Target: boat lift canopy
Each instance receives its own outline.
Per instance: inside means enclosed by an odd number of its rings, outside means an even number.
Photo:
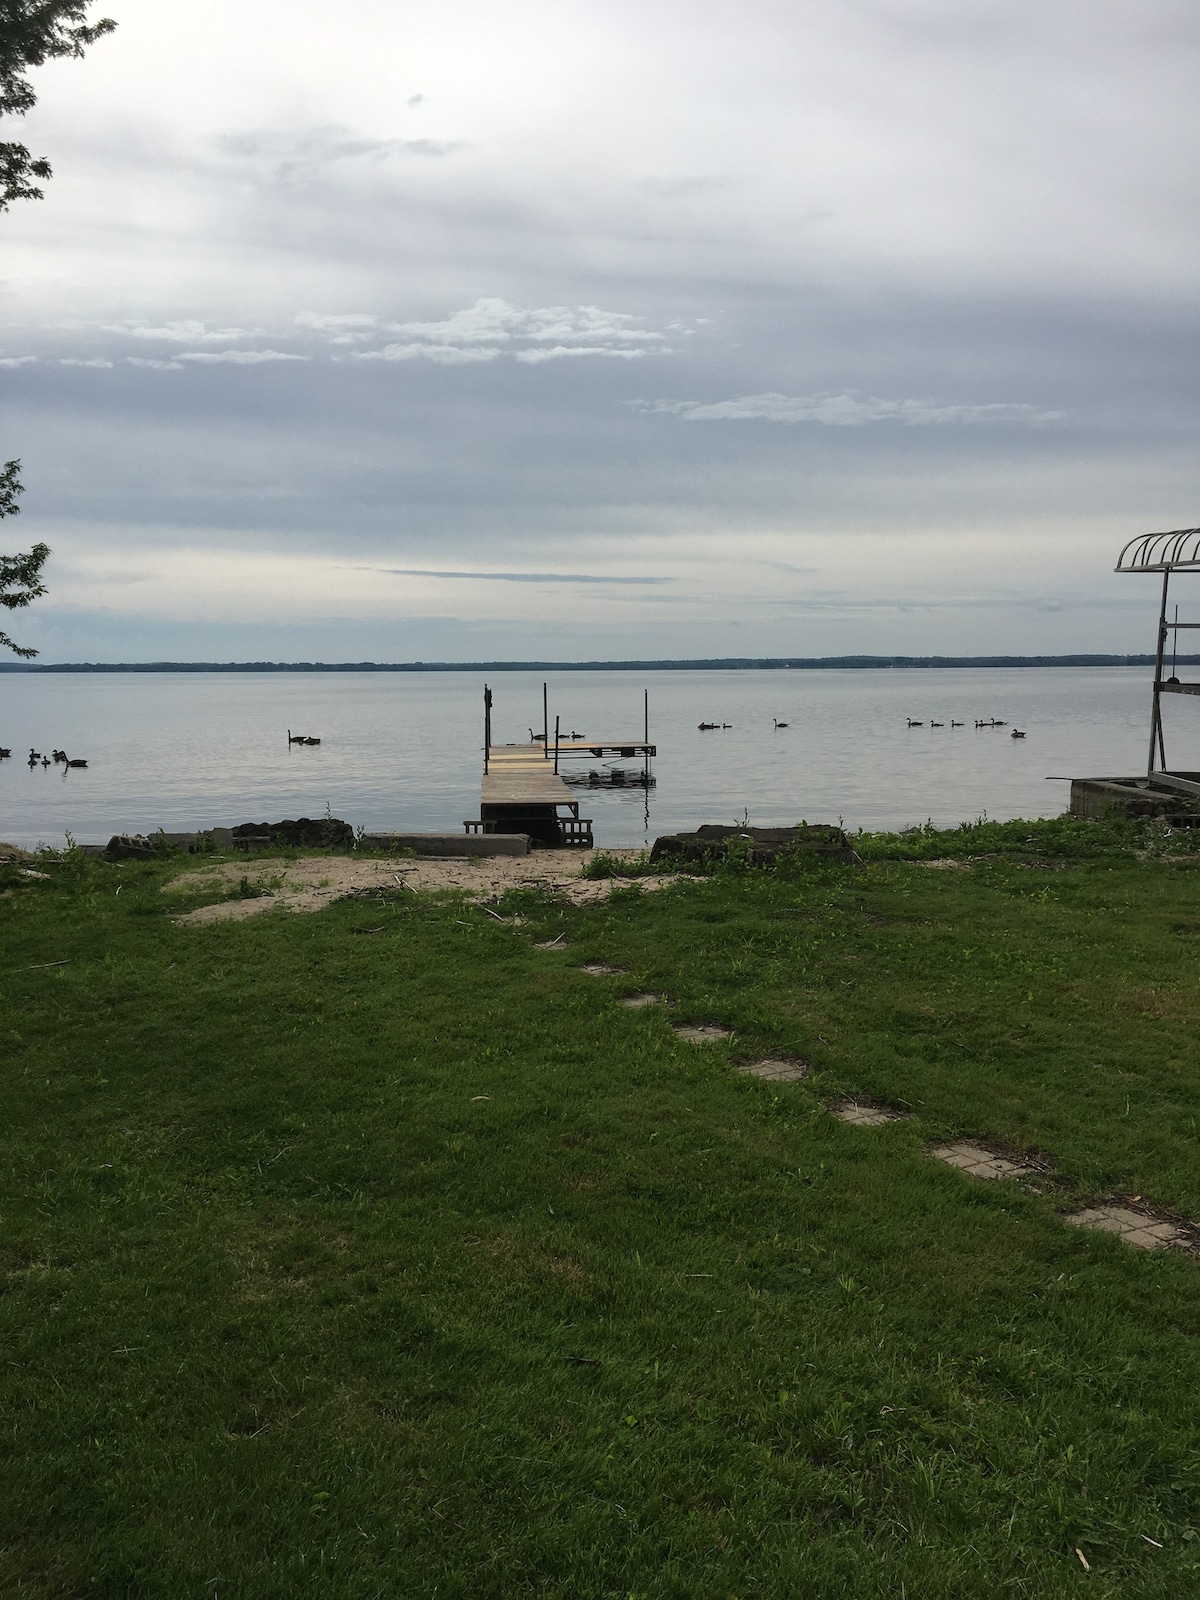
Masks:
[[[1115,570],[1120,573],[1161,573],[1163,577],[1155,665],[1147,778],[1148,785],[1170,788],[1200,795],[1200,771],[1169,770],[1167,766],[1161,714],[1162,694],[1200,695],[1200,683],[1183,683],[1173,672],[1164,681],[1163,674],[1165,647],[1169,635],[1173,636],[1174,652],[1177,648],[1179,631],[1200,628],[1200,622],[1179,621],[1177,606],[1174,620],[1167,620],[1167,606],[1170,577],[1175,572],[1200,571],[1200,527],[1142,535],[1128,542],[1120,552]]]

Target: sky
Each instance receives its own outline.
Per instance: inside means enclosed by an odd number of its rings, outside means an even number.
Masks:
[[[0,215],[0,459],[22,459],[23,515],[4,524],[5,548],[49,543],[48,594],[8,628],[50,661],[574,659],[1151,650],[1157,597],[1153,578],[1113,575],[1118,549],[1135,534],[1200,523],[1197,386],[1200,9],[1174,0],[454,0],[205,0],[107,0],[118,29],[77,60],[34,69],[37,109],[0,127],[54,163],[45,198]]]

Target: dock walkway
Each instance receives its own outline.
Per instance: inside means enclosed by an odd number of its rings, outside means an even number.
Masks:
[[[579,804],[558,771],[562,759],[614,756],[624,760],[640,756],[645,764],[644,787],[650,788],[650,759],[658,752],[649,741],[648,695],[643,695],[643,739],[588,739],[573,731],[565,737],[557,716],[551,743],[546,684],[543,684],[543,735],[527,744],[493,744],[492,737],[493,690],[484,684],[484,767],[479,820],[468,819],[463,823],[467,832],[527,834],[532,842],[547,846],[593,846],[592,821],[579,818]]]
[[[529,745],[493,745],[488,748],[485,772],[482,779],[480,820],[465,822],[468,831],[529,833],[540,844],[592,846],[591,820],[579,818],[579,803],[561,777],[556,775],[541,743]]]

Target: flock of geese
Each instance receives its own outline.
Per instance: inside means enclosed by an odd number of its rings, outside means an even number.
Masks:
[[[59,763],[68,768],[87,768],[88,760],[79,758],[70,758],[65,751],[55,749],[50,758],[30,747],[27,764],[31,770],[39,766],[46,768]],[[0,759],[7,759],[11,757],[11,749],[0,746]]]
[[[60,764],[66,768],[88,768],[88,759],[69,757],[65,751],[58,749],[53,750],[52,755],[48,757],[31,747],[29,751],[27,764],[31,770],[37,767],[47,768]],[[293,735],[289,728],[287,737],[289,746],[296,744],[308,746],[318,746],[322,743],[319,737],[303,735]],[[10,748],[0,746],[0,760],[11,758],[12,753]]]
[[[698,731],[727,730],[732,728],[732,724],[721,722],[700,722],[698,726]],[[790,723],[773,718],[773,726],[776,731],[788,728]]]
[[[974,728],[1001,728],[1010,726],[1006,720],[992,718],[990,719],[975,719]],[[699,731],[730,729],[732,725],[728,723],[708,722],[700,722],[698,726]],[[909,717],[906,724],[910,729],[927,726],[923,720],[916,720]],[[789,722],[772,719],[775,731],[789,728]],[[1014,727],[1010,732],[1010,737],[1014,739],[1022,739],[1026,737],[1025,732]],[[942,721],[931,720],[927,725],[931,728],[943,728],[947,724]],[[952,719],[949,723],[951,729],[966,726],[964,722]]]
[[[975,719],[974,723],[975,729],[988,728],[1001,728],[1010,726],[1006,720],[992,718],[988,719]],[[1026,737],[1025,732],[1014,727],[1010,730],[1010,737],[1014,739],[1022,739]],[[911,728],[926,726],[924,721],[907,718],[907,726]],[[947,725],[943,722],[931,720],[928,724],[930,728],[941,728]],[[948,726],[952,728],[966,726],[962,721],[951,720]]]

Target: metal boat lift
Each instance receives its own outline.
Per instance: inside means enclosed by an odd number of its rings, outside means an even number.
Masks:
[[[1172,574],[1179,572],[1200,572],[1200,527],[1139,536],[1127,543],[1120,553],[1115,570],[1120,573],[1162,573],[1162,586],[1153,689],[1152,710],[1146,782],[1149,787],[1166,788],[1200,796],[1200,771],[1168,770],[1161,714],[1161,696],[1165,694],[1200,695],[1200,683],[1182,683],[1174,671],[1174,658],[1178,653],[1178,631],[1200,629],[1200,621],[1179,621],[1177,605],[1173,621],[1167,617],[1169,583]],[[1163,679],[1167,637],[1172,636],[1172,668],[1170,676]]]

